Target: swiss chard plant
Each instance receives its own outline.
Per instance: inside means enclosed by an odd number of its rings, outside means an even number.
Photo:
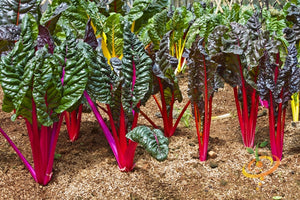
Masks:
[[[257,14],[254,14],[248,21],[246,25],[242,25],[232,21],[230,29],[224,26],[217,26],[208,39],[208,48],[211,56],[219,65],[217,70],[220,75],[227,83],[233,87],[236,106],[243,142],[246,147],[253,147],[256,127],[257,114],[259,103],[258,95],[256,88],[259,71],[260,60],[264,54],[264,50],[268,51],[274,61],[277,54],[279,42],[272,40],[268,32],[262,30],[261,25]]]
[[[29,163],[17,148],[7,134],[1,129],[2,134],[14,149],[25,165],[30,172],[35,181],[45,186],[51,179],[52,175],[52,169],[56,145],[62,121],[62,112],[67,109],[71,109],[74,105],[81,97],[87,81],[87,76],[82,78],[82,72],[85,70],[81,64],[82,60],[79,51],[74,49],[76,45],[71,46],[70,43],[75,41],[75,39],[70,38],[59,47],[65,51],[68,42],[68,56],[63,59],[69,59],[74,64],[68,66],[68,73],[63,77],[63,67],[57,59],[58,55],[51,36],[47,28],[37,24],[36,20],[31,14],[27,14],[23,19],[21,26],[21,35],[19,40],[13,49],[8,55],[1,58],[1,73],[0,78],[1,84],[4,94],[2,109],[7,112],[15,111],[11,120],[22,119],[25,121],[31,146],[34,167]],[[74,51],[78,53],[77,55],[69,55]]]
[[[198,35],[189,50],[189,55],[187,58],[187,64],[189,68],[188,72],[189,82],[188,89],[188,93],[191,103],[195,121],[198,139],[199,145],[199,155],[200,161],[205,161],[207,157],[207,150],[208,146],[212,111],[212,106],[213,94],[218,88],[223,86],[223,84],[218,77],[216,73],[217,65],[214,61],[210,59],[209,55],[206,53],[204,45],[204,38],[200,38]]]
[[[124,39],[123,56],[122,60],[113,56],[110,60],[111,67],[99,47],[96,52],[92,51],[86,51],[90,58],[90,62],[89,66],[90,70],[89,81],[84,95],[95,115],[102,129],[115,156],[120,170],[127,172],[132,170],[134,166],[134,156],[138,141],[147,148],[156,159],[163,160],[167,158],[168,150],[168,139],[164,137],[162,132],[158,129],[152,131],[144,126],[137,126],[140,106],[145,104],[151,94],[152,81],[151,68],[152,61],[147,55],[142,44],[131,30],[127,24],[124,31]],[[107,125],[98,109],[102,110],[108,117],[109,125]],[[95,101],[97,101],[106,106],[95,104]]]
[[[152,69],[154,75],[153,86],[153,91],[152,95],[158,107],[163,120],[164,134],[166,137],[170,137],[174,134],[177,127],[179,123],[181,118],[188,107],[191,101],[188,101],[176,119],[175,123],[173,123],[173,117],[174,105],[176,101],[180,102],[183,100],[181,91],[180,90],[177,79],[174,72],[178,64],[178,59],[170,55],[170,37],[171,31],[167,32],[160,42],[160,48],[153,57],[155,63]],[[157,126],[145,113],[141,111],[141,113],[156,129]],[[155,95],[156,93],[160,93],[160,104],[159,99]]]
[[[293,28],[286,28],[285,30],[285,34],[287,41],[288,39],[289,44],[295,44],[298,52],[300,51],[300,39],[299,35],[300,31],[300,22],[299,18],[300,14],[300,8],[294,4],[291,4],[289,8],[287,9],[287,13],[286,17],[287,21],[288,21],[293,24],[292,27]],[[300,109],[300,105],[299,100],[300,100],[300,96],[299,92],[297,92],[292,95],[291,107],[292,109],[293,121],[299,121],[300,114],[299,109]],[[299,54],[297,54],[298,62],[300,59]]]
[[[266,51],[264,56],[260,61],[265,64],[260,65],[260,73],[258,77],[258,85],[257,87],[261,97],[269,102],[269,124],[270,142],[272,154],[276,156],[281,160],[283,147],[284,133],[286,110],[289,101],[293,93],[299,92],[300,88],[300,71],[299,64],[297,58],[297,50],[295,44],[291,44],[288,48],[288,54],[284,63],[283,67],[280,66],[278,61],[274,63],[272,62],[268,53]]]
[[[81,118],[83,110],[84,102],[83,104],[83,99],[80,99],[78,103],[76,105],[78,106],[70,112],[67,110],[63,112],[64,118],[66,123],[67,129],[69,135],[69,139],[73,142],[78,139],[79,135],[80,128],[81,122]],[[86,43],[90,45],[93,49],[94,50],[97,48],[98,44],[96,40],[93,38],[95,37],[93,31],[91,24],[91,20],[89,20],[86,26],[85,32],[85,36],[83,40]],[[63,68],[64,72],[67,69]]]

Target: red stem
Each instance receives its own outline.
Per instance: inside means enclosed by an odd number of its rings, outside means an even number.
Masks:
[[[39,134],[37,118],[36,111],[36,106],[34,101],[32,98],[32,124],[29,123],[28,125],[29,125],[31,129],[33,134],[31,135],[33,136],[32,141],[33,142],[31,145],[32,149],[32,153],[35,171],[36,171],[37,180],[39,184],[43,184],[44,180],[43,166],[41,153],[40,142],[40,134]]]
[[[13,142],[5,132],[0,128],[0,131],[4,137],[12,147],[20,158],[25,165],[36,182],[37,182],[36,173],[34,169],[26,159],[24,156]],[[28,129],[28,134],[32,134],[33,133],[29,133],[30,129]]]
[[[168,120],[169,118],[168,122],[169,120],[169,124],[170,130],[172,128],[173,124],[173,109],[175,100],[174,96],[174,92],[172,92],[172,95],[170,104],[170,108],[169,111],[170,109]]]
[[[242,87],[243,103],[243,112],[242,110],[243,115],[244,127],[245,135],[245,139],[244,143],[248,148],[249,144],[248,137],[249,133],[248,126],[248,108],[247,95],[245,82],[243,74],[243,71],[239,55],[236,56],[238,56],[239,66],[240,73],[241,77]]]
[[[271,147],[272,155],[278,155],[277,153],[275,139],[275,121],[274,112],[273,99],[271,91],[269,93],[270,98],[269,115],[269,129],[270,139],[270,143]]]
[[[162,113],[162,108],[156,96],[154,95],[152,95],[156,103],[159,108],[161,115]]]
[[[60,115],[59,120],[59,121],[54,123],[52,129],[49,129],[52,131],[48,133],[52,135],[51,136],[49,139],[50,143],[50,149],[49,156],[48,160],[49,162],[46,169],[44,181],[44,185],[46,185],[51,179],[52,175],[52,171],[54,159],[56,146],[60,130],[63,119],[63,115]]]
[[[131,129],[132,131],[137,125],[138,120],[139,112],[134,112],[134,117]],[[141,107],[140,106],[140,101],[137,105],[137,108]]]
[[[202,142],[201,137],[202,137],[200,133],[199,126],[199,118],[201,118],[201,116],[198,117],[199,114],[200,116],[199,110],[197,104],[196,102],[194,105],[194,109],[195,121],[197,134],[198,138],[199,148],[199,155],[202,150]]]
[[[18,27],[19,23],[19,17],[20,13],[18,12],[20,12],[21,0],[19,0],[18,7],[17,15],[16,24]]]
[[[250,114],[249,121],[249,125],[248,140],[248,147],[253,147],[254,143],[256,123],[256,119],[258,108],[258,98],[256,94],[256,90],[254,89],[252,89],[251,100],[252,104]]]
[[[234,92],[235,101],[237,110],[238,117],[241,130],[241,133],[242,137],[244,143],[245,141],[245,131],[243,121],[244,123],[242,116],[241,110],[238,98],[238,93],[237,86],[233,88]]]
[[[188,107],[191,102],[190,103],[190,99],[186,104],[185,106],[177,118],[175,123],[174,125],[171,129],[169,133],[169,137],[173,135],[174,134],[177,127],[180,121],[180,120],[182,117],[184,113]]]
[[[121,103],[120,115],[120,119],[119,136],[120,146],[122,154],[124,154],[126,150],[127,146],[126,132],[126,128],[125,115],[124,110],[122,105]]]
[[[140,109],[140,113],[152,126],[156,129],[158,129],[158,126],[148,117],[146,113],[145,113],[141,110]]]
[[[281,159],[282,157],[283,146],[284,134],[285,120],[286,112],[286,108],[283,109],[282,123],[281,130],[280,145],[280,153],[281,153],[279,158]]]
[[[105,108],[98,104],[97,105],[98,109],[99,108],[108,115],[108,113],[109,111],[105,109]]]
[[[107,105],[107,109],[108,113],[107,111],[109,118],[109,120],[111,127],[114,139],[116,143],[117,148],[119,151],[120,147],[119,142],[120,142],[117,134],[116,128],[114,122],[114,121],[111,110],[109,105],[107,103],[106,107]]]
[[[65,119],[66,124],[67,128],[69,134],[71,130],[70,117],[70,113],[68,111],[64,111],[63,114],[65,118]]]
[[[158,79],[160,90],[162,105],[162,113],[161,113],[162,115],[164,127],[164,133],[166,137],[170,137],[171,136],[170,133],[170,120],[174,120],[171,118],[172,119],[168,119],[166,104],[165,98],[164,95],[163,86],[159,77]]]

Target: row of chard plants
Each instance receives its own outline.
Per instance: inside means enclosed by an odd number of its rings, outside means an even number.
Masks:
[[[222,12],[216,12],[216,8],[211,4],[197,2],[188,7],[172,8],[167,0],[155,1],[145,0],[125,1],[120,0],[108,1],[61,0],[45,1],[28,0],[24,1],[5,1],[0,2],[0,43],[1,47],[0,82],[4,94],[2,110],[11,113],[13,121],[21,119],[25,121],[32,150],[33,166],[29,163],[4,130],[0,128],[2,134],[24,163],[36,182],[46,186],[51,179],[56,145],[64,118],[71,141],[75,141],[79,134],[83,105],[88,105],[94,114],[114,154],[120,170],[128,172],[134,168],[134,155],[138,142],[154,157],[160,161],[167,159],[168,151],[168,138],[174,134],[181,118],[190,104],[195,121],[199,145],[199,157],[201,161],[206,161],[211,121],[213,94],[226,83],[232,87],[241,131],[242,141],[247,148],[254,145],[258,106],[265,106],[269,111],[270,144],[273,157],[282,158],[283,142],[286,110],[292,95],[294,120],[298,120],[299,113],[300,70],[298,63],[300,12],[297,1],[288,3],[280,11],[275,9],[254,9],[236,4],[222,7]],[[172,120],[175,102],[182,102],[183,98],[177,78],[180,73],[186,73],[188,77],[188,101],[175,121]],[[149,98],[154,98],[163,120],[162,131],[143,110]],[[155,129],[144,126],[137,126],[141,114]]]

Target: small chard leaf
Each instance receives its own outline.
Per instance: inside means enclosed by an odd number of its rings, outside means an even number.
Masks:
[[[55,153],[54,158],[55,159],[57,160],[61,158],[62,155],[57,153]]]
[[[127,15],[127,20],[130,22],[136,21],[137,19],[141,18],[144,13],[144,11],[148,8],[152,1],[150,0],[135,0],[132,7]]]
[[[154,129],[152,130],[148,127],[144,126],[140,126],[133,129],[133,130],[126,134],[126,137],[131,140],[137,142],[143,146],[150,154],[153,157],[159,161],[163,161],[163,160],[167,159],[168,154],[169,150],[168,144],[169,144],[168,138],[164,136],[163,132],[158,129]]]
[[[246,148],[247,152],[251,154],[254,154],[254,152],[252,148]]]
[[[168,31],[172,31],[172,36],[170,39],[171,45],[175,44],[176,43],[181,39],[184,39],[184,35],[186,30],[188,29],[190,25],[190,21],[192,21],[193,17],[191,11],[187,10],[185,6],[177,8],[176,9],[174,12],[172,17],[166,25]]]
[[[267,141],[265,141],[259,144],[261,145],[258,145],[262,148],[267,146],[269,142]]]
[[[210,10],[208,9],[203,9],[203,7],[197,2],[195,3],[194,4],[194,12],[196,15],[195,21],[192,24],[189,30],[188,37],[186,44],[186,48],[191,48],[192,43],[193,43],[196,38],[197,35],[202,36],[206,41],[209,35],[212,31],[213,31],[216,26],[220,24],[220,16],[219,14],[215,14],[215,12],[210,12]]]
[[[100,13],[102,13],[107,16],[109,16],[109,14],[114,12],[115,13],[120,13],[121,15],[125,15],[125,13],[129,12],[130,9],[128,3],[127,5],[127,1],[121,0],[111,0],[109,1],[98,1],[97,4],[98,4]]]

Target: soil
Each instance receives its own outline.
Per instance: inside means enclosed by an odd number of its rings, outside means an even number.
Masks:
[[[195,126],[192,117],[187,125],[180,123],[175,133],[170,139],[168,159],[160,163],[154,159],[139,146],[136,151],[135,160],[136,165],[133,171],[128,173],[120,172],[113,154],[95,118],[92,113],[84,113],[83,116],[79,139],[73,143],[69,141],[65,125],[62,126],[56,150],[61,156],[54,161],[53,170],[54,176],[47,186],[42,186],[36,183],[17,155],[2,136],[0,136],[0,199],[149,199],[286,199],[293,200],[300,199],[300,126],[291,123],[292,119],[291,110],[287,111],[284,142],[283,158],[278,168],[272,173],[262,179],[245,177],[242,172],[243,167],[253,159],[254,155],[247,152],[242,142],[240,131],[233,95],[233,90],[226,84],[225,88],[216,93],[213,100],[213,116],[218,116],[229,113],[230,117],[212,119],[209,146],[209,155],[207,161],[199,162],[198,143]],[[9,135],[31,164],[32,163],[30,146],[24,121],[18,120],[14,122],[10,121],[11,113],[0,112],[0,125]],[[267,109],[260,108],[255,143],[269,140]],[[156,116],[158,109],[151,98],[145,107],[141,107],[157,124],[162,125],[162,119]],[[187,101],[186,93],[187,83],[186,78],[180,78],[181,91],[185,95],[184,102],[176,104],[176,108],[182,108]],[[259,149],[260,154],[270,154],[270,145]],[[144,118],[140,117],[139,124],[151,126]],[[266,172],[271,166],[266,162],[264,166]],[[0,90],[0,105],[2,104],[3,94]]]

